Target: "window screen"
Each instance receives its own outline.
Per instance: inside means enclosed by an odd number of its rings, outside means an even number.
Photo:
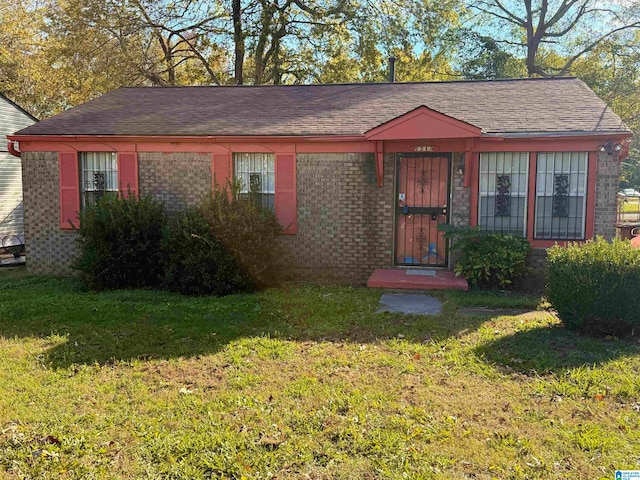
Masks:
[[[586,185],[587,179],[588,157],[587,152],[548,152],[538,154],[537,163],[537,171],[535,217],[535,239],[583,239],[585,234]]]
[[[275,181],[274,154],[270,153],[234,153],[234,160],[235,176],[241,184],[240,193],[254,199],[258,203],[264,207],[274,210],[275,198]]]
[[[93,204],[103,195],[107,192],[118,192],[117,156],[115,152],[83,152],[79,154],[80,166],[81,188],[81,207]]]
[[[478,220],[479,225],[482,230],[504,233],[513,233],[525,236],[527,195],[529,152],[500,152],[496,153],[480,153]]]

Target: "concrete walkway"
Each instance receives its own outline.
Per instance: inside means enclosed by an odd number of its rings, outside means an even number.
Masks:
[[[442,307],[440,300],[431,296],[423,294],[384,293],[381,297],[378,312],[402,313],[416,315],[437,315],[441,313]]]

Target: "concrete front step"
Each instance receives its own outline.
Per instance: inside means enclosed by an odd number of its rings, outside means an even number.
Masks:
[[[376,269],[368,280],[367,286],[371,288],[405,289],[420,290],[453,289],[467,291],[469,287],[467,281],[462,277],[456,277],[452,271],[447,270],[425,269],[399,269]]]

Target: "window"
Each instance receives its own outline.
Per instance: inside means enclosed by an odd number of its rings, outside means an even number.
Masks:
[[[553,152],[549,153],[539,153],[537,159],[537,171],[535,216],[535,239],[583,239],[585,234],[586,184],[587,180],[588,156],[587,152]]]
[[[118,184],[117,157],[115,152],[84,152],[79,154],[80,166],[80,173],[81,207],[93,204],[106,192],[118,192]]]
[[[500,152],[498,153],[480,153],[480,160],[478,216],[478,224],[482,230],[525,235],[529,153],[525,152]]]
[[[241,188],[240,193],[255,200],[259,204],[267,208],[274,209],[275,201],[275,169],[274,154],[268,153],[234,153],[234,166],[235,176],[240,183]]]

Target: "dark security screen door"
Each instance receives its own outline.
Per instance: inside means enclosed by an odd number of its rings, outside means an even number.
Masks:
[[[448,214],[450,155],[442,154],[424,155],[416,156],[400,155],[398,169],[398,193],[396,211],[396,261],[397,265],[418,266],[446,266],[447,260],[446,243],[442,232],[438,232],[438,224],[448,223]]]

